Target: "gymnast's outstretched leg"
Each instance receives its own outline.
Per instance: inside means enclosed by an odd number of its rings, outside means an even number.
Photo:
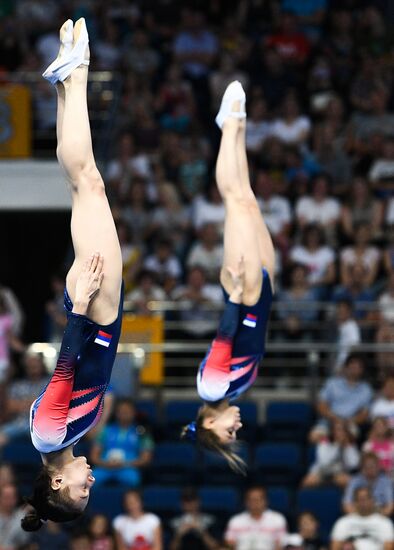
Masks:
[[[84,262],[92,252],[99,250],[104,259],[104,270],[105,276],[97,299],[92,304],[88,316],[96,322],[103,325],[109,324],[117,317],[122,275],[122,263],[120,247],[115,226],[105,191],[104,183],[96,165],[93,153],[87,102],[87,89],[89,50],[87,45],[84,55],[84,63],[74,69],[69,77],[57,84],[58,96],[58,120],[57,124],[58,138],[57,157],[65,172],[72,196],[72,208],[71,231],[75,255],[75,260],[67,276],[67,289],[72,301],[75,295],[75,283]],[[74,43],[78,40],[80,33],[85,31],[84,20],[79,20],[74,27]]]

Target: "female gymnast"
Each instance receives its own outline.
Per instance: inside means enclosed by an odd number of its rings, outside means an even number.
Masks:
[[[69,19],[60,30],[60,49],[58,57],[42,75],[56,86],[58,97],[57,126],[57,157],[65,173],[72,197],[71,230],[75,259],[66,279],[65,304],[68,319],[56,368],[49,383],[32,405],[30,422],[32,443],[41,454],[43,467],[34,485],[32,498],[25,499],[33,508],[22,520],[22,527],[29,531],[37,530],[48,519],[58,522],[69,521],[79,516],[86,507],[94,478],[85,457],[73,455],[74,446],[84,434],[97,424],[102,412],[104,395],[108,385],[120,335],[123,298],[121,253],[116,230],[102,180],[93,155],[86,97],[89,57],[88,36],[84,19],[80,19],[75,25]]]
[[[259,364],[264,354],[266,328],[272,299],[275,256],[272,241],[263,219],[256,199],[250,185],[245,144],[246,115],[245,110],[245,94],[239,81],[234,81],[226,89],[216,121],[223,132],[216,167],[216,181],[226,208],[224,231],[224,258],[220,277],[225,296],[225,308],[217,334],[199,368],[197,379],[198,394],[205,403],[199,410],[197,419],[184,428],[182,436],[196,441],[201,445],[222,455],[233,469],[242,471],[244,467],[243,461],[235,452],[236,433],[242,426],[239,407],[230,406],[230,401],[248,389],[256,379]]]

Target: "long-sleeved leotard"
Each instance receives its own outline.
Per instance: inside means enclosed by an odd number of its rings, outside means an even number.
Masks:
[[[68,319],[57,364],[50,381],[32,405],[30,415],[30,427],[32,442],[36,449],[42,453],[47,453],[59,450],[75,443],[98,422],[102,414],[104,395],[109,383],[121,330],[123,295],[122,289],[117,320],[106,326],[98,325],[86,317],[72,313],[72,304],[67,292],[65,290],[65,303]]]
[[[263,268],[263,281],[261,294],[257,303],[253,306],[248,306],[231,303],[228,296],[225,292],[226,304],[225,309],[221,319],[217,335],[213,341],[204,359],[200,365],[197,377],[197,387],[199,395],[204,401],[214,402],[225,398],[234,399],[249,388],[254,382],[257,376],[259,364],[264,354],[265,344],[265,335],[272,298],[272,290],[268,272]]]

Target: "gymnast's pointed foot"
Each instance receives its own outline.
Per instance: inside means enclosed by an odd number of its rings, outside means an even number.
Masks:
[[[227,118],[244,119],[246,118],[245,106],[246,96],[240,81],[232,81],[227,87],[223,96],[219,111],[215,120],[220,129],[222,129],[224,123]]]
[[[60,30],[60,41],[61,43],[58,56],[50,66],[46,70],[42,75],[48,80],[54,85],[65,80],[77,67],[83,66],[87,67],[89,64],[89,39],[85,19],[81,17],[74,26],[71,20],[66,21]]]

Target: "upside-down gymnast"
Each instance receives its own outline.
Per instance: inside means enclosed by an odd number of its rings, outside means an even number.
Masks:
[[[196,441],[201,445],[222,455],[233,469],[242,471],[245,465],[235,450],[236,433],[242,426],[239,407],[231,406],[229,402],[248,389],[256,379],[259,364],[264,354],[266,329],[272,300],[275,257],[273,244],[250,184],[245,143],[246,114],[245,109],[245,93],[240,83],[236,81],[227,86],[216,121],[222,132],[221,142],[216,167],[216,178],[219,191],[224,201],[226,212],[224,228],[224,256],[220,279],[224,291],[226,304],[217,334],[199,368],[197,376],[197,390],[204,404],[199,410],[197,419],[184,428],[182,436]]]
[[[104,395],[108,385],[120,335],[123,299],[121,253],[116,230],[102,180],[93,155],[86,96],[89,58],[88,37],[84,18],[74,24],[69,20],[61,27],[59,56],[42,75],[56,86],[58,97],[57,124],[57,157],[66,175],[72,198],[71,230],[75,259],[66,279],[65,304],[68,319],[57,364],[50,382],[32,405],[30,420],[32,443],[41,454],[43,467],[34,485],[32,497],[26,499],[31,508],[22,520],[24,530],[37,530],[48,519],[58,522],[69,521],[79,516],[86,507],[94,478],[85,456],[74,456],[74,446],[83,435],[97,424],[102,412]]]

